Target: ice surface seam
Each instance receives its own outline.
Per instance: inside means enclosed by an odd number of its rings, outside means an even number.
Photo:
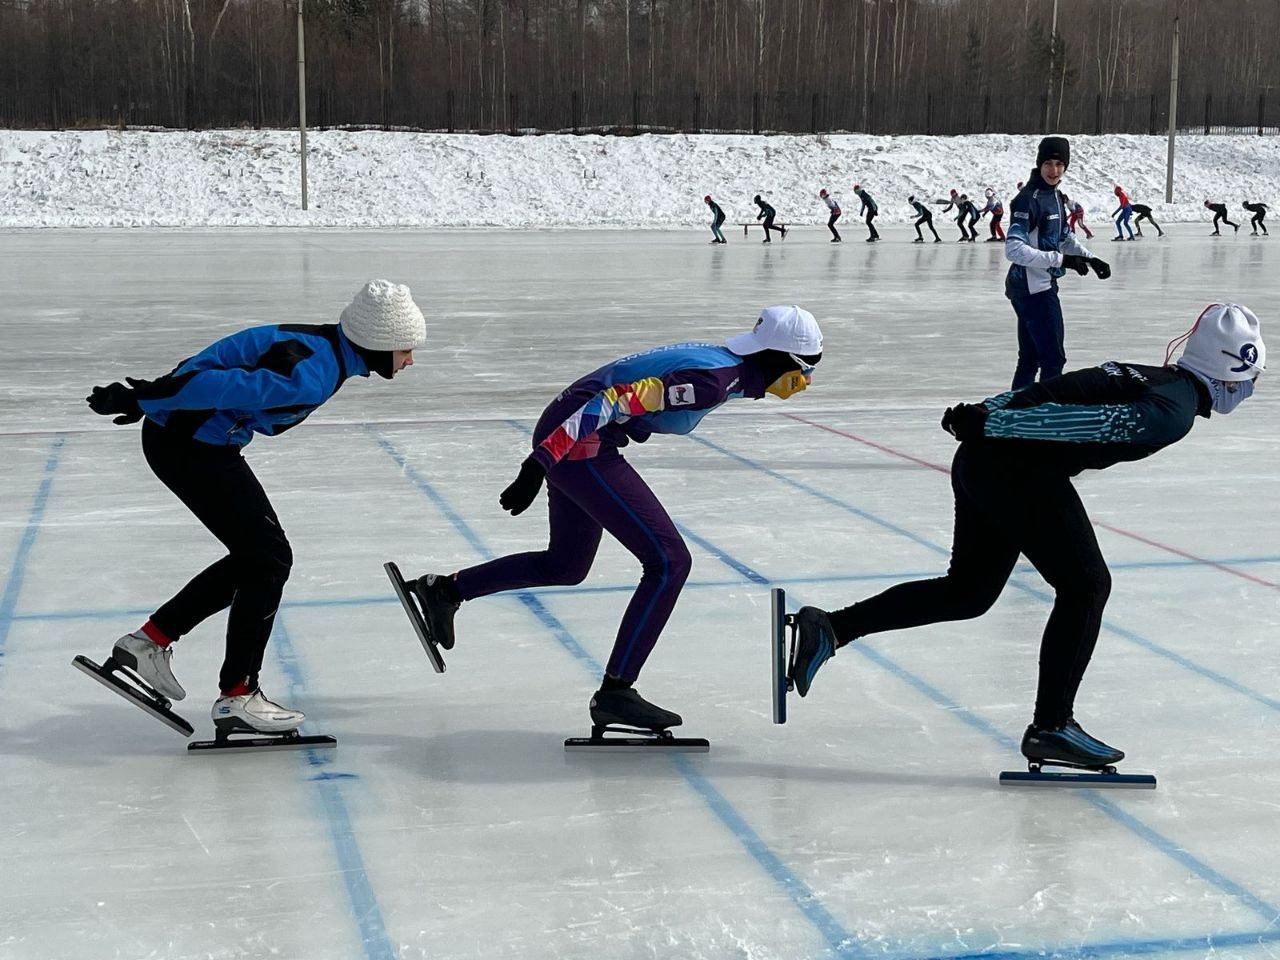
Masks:
[[[51,492],[54,475],[59,466],[61,452],[66,441],[66,434],[58,434],[53,440],[46,461],[43,478],[37,490],[24,533],[13,560],[3,596],[0,600],[0,668],[3,667],[6,643],[25,576],[27,562],[39,531]]]

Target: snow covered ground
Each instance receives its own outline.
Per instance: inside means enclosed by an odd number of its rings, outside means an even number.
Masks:
[[[299,209],[298,134],[288,131],[108,132],[0,132],[0,227],[119,226],[382,226],[685,227],[707,221],[702,195],[714,194],[732,221],[755,218],[751,197],[760,192],[778,209],[781,222],[825,222],[825,208],[815,194],[824,186],[843,199],[847,218],[858,211],[852,184],[864,184],[881,205],[881,223],[908,219],[907,196],[942,197],[952,185],[976,198],[990,184],[1007,200],[1033,164],[1037,136],[993,135],[961,137],[646,135],[636,137],[457,135],[398,132],[315,131],[309,137],[310,210]],[[1237,213],[1243,199],[1274,202],[1274,172],[1280,159],[1280,137],[1187,135],[1179,139],[1174,205],[1157,203],[1164,193],[1166,141],[1162,136],[1073,136],[1073,162],[1064,189],[1085,204],[1095,224],[1114,209],[1112,185],[1123,184],[1135,202],[1151,204],[1162,221],[1208,220],[1203,198],[1222,199]]]

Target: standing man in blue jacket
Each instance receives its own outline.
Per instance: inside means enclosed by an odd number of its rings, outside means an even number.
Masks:
[[[680,725],[683,718],[642,698],[633,685],[666,624],[692,566],[691,556],[674,522],[647,484],[619,451],[631,441],[644,443],[654,434],[689,434],[709,412],[734,399],[761,399],[768,393],[784,400],[806,389],[823,350],[821,329],[812,314],[796,305],[766,307],[750,332],[730,338],[725,344],[682,343],[654,348],[613,361],[573,383],[545,408],[533,432],[533,451],[524,459],[516,479],[500,494],[500,506],[516,516],[531,506],[545,483],[548,488],[549,540],[545,549],[506,556],[450,574],[425,574],[407,584],[416,596],[432,641],[447,650],[454,646],[454,614],[463,602],[510,590],[581,583],[590,569],[606,530],[642,563],[643,575],[625,611],[600,686],[589,705],[593,725],[615,725],[657,731]]]
[[[296,729],[305,715],[267,699],[259,686],[259,671],[292,561],[292,550],[270,501],[241,452],[256,433],[272,437],[296,426],[336,393],[349,377],[377,373],[386,380],[413,363],[413,351],[425,344],[425,321],[407,286],[375,279],[364,286],[334,325],[259,325],[222,338],[155,381],[135,380],[94,387],[87,401],[93,411],[124,425],[143,421],[140,442],[149,468],[229,551],[158,608],[139,630],[119,638],[111,657],[164,697],[179,701],[187,695],[171,670],[172,644],[208,617],[229,607],[225,654],[211,716],[220,732],[281,733]]]
[[[1041,381],[1060,375],[1065,364],[1063,319],[1058,294],[1058,280],[1069,268],[1084,276],[1091,269],[1104,281],[1111,275],[1108,263],[1092,255],[1068,229],[1065,208],[1058,188],[1070,163],[1070,148],[1066,137],[1046,137],[1039,143],[1036,168],[1011,204],[1011,217],[1005,245],[1006,258],[1012,262],[1006,277],[1005,291],[1014,308],[1018,323],[1018,358],[1011,386],[1015,391],[1034,382],[1038,371]]]
[[[1075,699],[1096,644],[1112,581],[1091,522],[1071,479],[1085,469],[1102,470],[1123,462],[1141,460],[1184,438],[1200,418],[1228,414],[1251,395],[1266,363],[1258,318],[1245,306],[1215,303],[1205,309],[1189,332],[1170,343],[1163,366],[1111,361],[984,400],[947,409],[940,423],[959,443],[951,468],[955,521],[950,563],[945,576],[899,584],[869,599],[830,613],[808,605],[797,612],[798,633],[791,676],[801,697],[807,695],[818,670],[840,647],[874,633],[979,617],[994,604],[1023,554],[1055,591],[1053,607],[1043,631],[1034,716],[1022,739],[1022,753],[1031,760],[1096,768],[1118,762],[1125,754],[1085,732],[1074,716]],[[1180,344],[1186,348],[1174,364],[1169,359]]]

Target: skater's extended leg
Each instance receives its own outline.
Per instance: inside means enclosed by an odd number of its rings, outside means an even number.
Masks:
[[[946,576],[899,584],[863,602],[826,614],[826,624],[815,608],[803,608],[798,615],[799,633],[792,677],[801,696],[805,695],[820,664],[831,655],[824,635],[829,626],[836,649],[868,634],[981,616],[995,602],[1007,581],[1018,556],[1018,547],[1008,535],[1009,526],[1002,516],[1008,494],[1010,465],[987,449],[967,442],[958,449],[952,465],[952,487],[955,500],[955,521],[951,560]]]

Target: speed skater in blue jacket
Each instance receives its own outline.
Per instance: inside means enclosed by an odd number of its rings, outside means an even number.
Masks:
[[[337,392],[349,377],[377,373],[386,380],[413,363],[413,351],[425,343],[425,321],[407,286],[375,279],[364,286],[334,325],[259,325],[222,338],[154,381],[132,379],[94,388],[86,401],[97,414],[113,416],[116,424],[142,423],[142,451],[150,469],[229,551],[158,608],[140,629],[117,640],[111,656],[164,698],[180,701],[186,694],[171,670],[172,644],[208,617],[228,607],[227,640],[212,717],[218,730],[278,734],[296,729],[304,715],[267,699],[259,688],[259,673],[279,602],[292,565],[292,550],[271,502],[241,452],[255,433],[273,437],[299,424]]]
[[[1265,350],[1256,316],[1244,306],[1215,303],[1205,309],[1189,332],[1170,343],[1163,366],[1116,362],[1077,371],[975,403],[946,409],[941,425],[960,442],[951,469],[955,521],[950,563],[945,576],[899,584],[869,599],[829,613],[814,606],[797,612],[798,634],[791,676],[801,697],[807,695],[818,669],[842,646],[874,633],[978,617],[994,605],[1022,554],[1056,592],[1042,636],[1034,717],[1022,740],[1022,752],[1030,760],[1102,769],[1125,755],[1086,733],[1073,716],[1075,699],[1098,638],[1111,579],[1087,513],[1071,481],[1080,472],[1143,459],[1184,438],[1199,418],[1228,414],[1252,394],[1265,365]],[[1181,344],[1185,349],[1174,363],[1169,360]]]
[[[508,555],[449,575],[426,574],[411,582],[433,641],[448,650],[454,643],[453,616],[461,603],[496,593],[542,586],[580,584],[591,568],[604,530],[610,533],[642,563],[643,574],[623,616],[600,687],[589,704],[593,724],[603,727],[612,724],[657,731],[681,724],[679,715],[648,702],[632,687],[667,622],[691,568],[691,555],[666,509],[620,451],[631,441],[645,443],[654,434],[688,434],[711,411],[735,399],[787,398],[808,388],[823,348],[820,327],[810,312],[787,304],[765,308],[752,331],[729,339],[725,344],[683,343],[655,348],[614,361],[576,381],[547,406],[534,429],[531,452],[499,499],[502,507],[517,516],[532,504],[545,482],[548,488],[549,540],[545,550]]]
[[[1005,256],[1012,263],[1006,275],[1005,291],[1017,317],[1018,357],[1011,388],[1017,390],[1035,381],[1038,371],[1041,380],[1060,375],[1065,364],[1063,319],[1058,294],[1058,280],[1069,269],[1086,276],[1091,268],[1100,279],[1107,279],[1111,273],[1108,263],[1092,255],[1068,229],[1065,207],[1058,187],[1070,163],[1070,143],[1063,137],[1045,137],[1039,144],[1036,169],[1011,203],[1011,216],[1005,244]]]

